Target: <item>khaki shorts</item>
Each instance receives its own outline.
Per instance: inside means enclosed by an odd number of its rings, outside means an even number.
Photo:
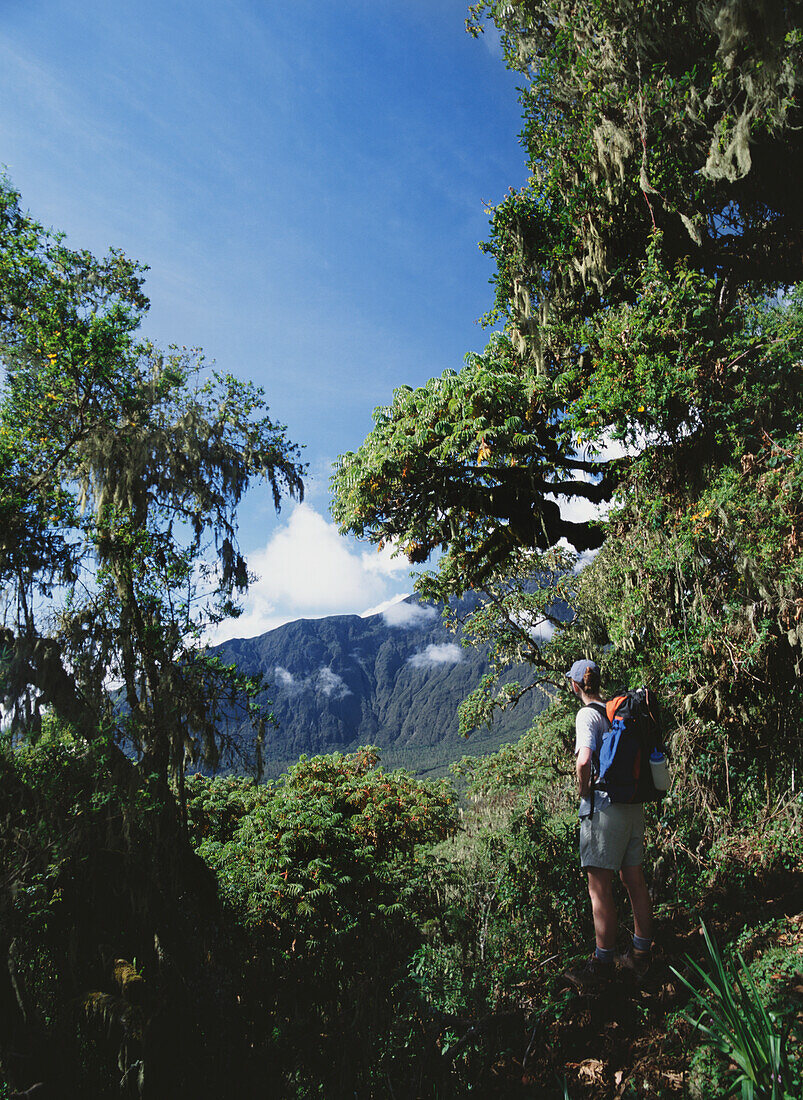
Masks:
[[[601,807],[590,817],[582,819],[580,823],[580,851],[582,867],[595,867],[617,871],[622,867],[641,865],[643,860],[644,818],[643,805],[615,803]]]

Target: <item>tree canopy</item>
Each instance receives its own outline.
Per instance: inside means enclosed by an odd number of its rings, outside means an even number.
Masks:
[[[802,55],[801,4],[756,0],[689,0],[643,4],[622,0],[524,0],[512,3],[484,0],[472,7],[468,27],[476,35],[489,17],[499,25],[508,65],[522,74],[523,142],[531,175],[528,183],[493,209],[490,249],[497,261],[495,311],[509,318],[520,347],[538,358],[549,353],[543,323],[554,312],[594,311],[615,297],[625,296],[654,229],[660,229],[670,264],[687,255],[694,266],[719,279],[718,292],[726,297],[738,286],[768,287],[798,280],[803,225],[797,186],[803,150],[798,134]]]
[[[357,453],[343,456],[334,480],[340,526],[377,542],[389,539],[418,563],[440,550],[438,565],[416,583],[423,592],[441,598],[473,586],[484,589],[490,601],[475,623],[501,664],[527,653],[545,670],[559,670],[577,649],[600,656],[621,679],[650,680],[668,695],[674,720],[695,745],[715,734],[727,744],[760,746],[764,765],[781,776],[788,749],[772,757],[771,738],[789,727],[790,702],[799,697],[801,661],[801,298],[794,284],[803,277],[803,204],[796,184],[801,160],[800,92],[803,75],[801,5],[753,1],[632,4],[625,0],[488,2],[472,7],[467,28],[478,35],[489,18],[499,27],[508,65],[520,73],[528,183],[493,207],[487,251],[496,260],[495,297],[485,321],[501,326],[484,353],[416,390],[400,388]],[[470,718],[487,717],[495,701],[516,699],[512,687],[495,696],[492,678],[466,707]],[[558,553],[562,538],[580,552],[601,547],[591,566],[578,573]],[[571,628],[542,631],[557,595],[572,608]],[[529,574],[548,582],[553,592],[513,594]],[[609,504],[596,514],[586,502]]]
[[[332,512],[345,528],[381,544],[393,539],[413,562],[425,562],[436,548],[445,552],[440,576],[457,592],[487,580],[494,568],[523,548],[548,548],[564,536],[581,550],[601,545],[600,532],[562,517],[556,495],[599,502],[610,496],[611,478],[590,480],[600,464],[570,452],[563,423],[545,414],[542,397],[545,391],[523,367],[508,338],[499,333],[482,355],[471,355],[461,372],[449,370],[420,388],[401,387],[395,391],[392,405],[375,411],[375,426],[358,453],[343,456],[335,478],[337,493]]]
[[[5,182],[0,189],[0,360],[4,373],[0,401],[0,571],[5,595],[2,634],[2,689],[16,728],[36,732],[45,706],[94,734],[103,729],[140,747],[160,772],[203,754],[214,764],[220,745],[217,729],[222,713],[248,688],[246,680],[208,657],[201,646],[205,627],[237,611],[236,597],[248,587],[248,569],[237,543],[236,508],[254,478],[267,479],[277,508],[284,493],[300,496],[303,490],[298,449],[268,414],[261,390],[205,368],[200,352],[174,347],[162,352],[139,334],[148,305],[142,289],[144,269],[115,250],[102,260],[71,248],[24,213],[14,190]],[[124,707],[108,689],[119,683]]]

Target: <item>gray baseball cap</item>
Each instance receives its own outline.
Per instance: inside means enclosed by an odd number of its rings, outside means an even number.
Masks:
[[[587,659],[580,659],[573,664],[570,670],[566,673],[566,677],[578,683],[582,683],[583,677],[585,673],[588,669],[598,670],[598,666],[594,661]]]

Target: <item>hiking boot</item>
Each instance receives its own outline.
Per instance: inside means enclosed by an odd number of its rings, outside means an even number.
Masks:
[[[651,951],[641,951],[631,946],[618,958],[617,962],[620,968],[630,974],[635,980],[640,981],[644,979],[648,973],[652,962],[652,955]]]
[[[565,981],[582,993],[594,993],[604,990],[610,983],[614,976],[615,966],[611,963],[603,963],[593,954],[585,963],[565,971],[562,976]]]

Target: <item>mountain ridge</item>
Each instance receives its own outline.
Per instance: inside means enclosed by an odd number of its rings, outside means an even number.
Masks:
[[[292,621],[256,637],[231,639],[214,649],[226,663],[234,663],[243,672],[265,678],[268,686],[258,700],[273,712],[279,727],[267,731],[263,752],[267,774],[274,774],[302,755],[353,750],[366,743],[379,746],[385,766],[402,765],[420,773],[445,770],[449,762],[518,739],[545,704],[546,696],[538,687],[527,693],[516,707],[499,715],[491,728],[461,738],[458,728],[458,706],[490,670],[486,648],[462,645],[462,630],[448,631],[442,619],[443,606],[426,603],[414,594],[371,616],[345,615]],[[502,682],[534,683],[534,671],[529,665],[506,669]],[[243,721],[236,728],[236,739],[247,752],[256,735],[253,725]],[[454,605],[462,615],[479,605],[479,597],[471,593]]]

